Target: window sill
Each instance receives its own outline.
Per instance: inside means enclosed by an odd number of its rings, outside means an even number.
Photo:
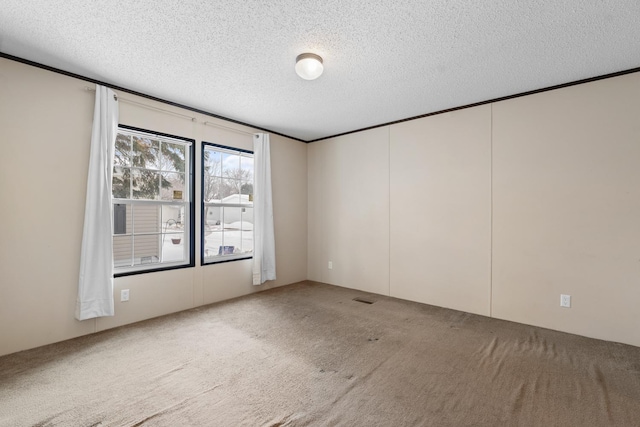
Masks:
[[[186,268],[190,268],[195,267],[193,263],[181,264],[158,264],[151,268],[147,266],[144,267],[138,266],[127,268],[114,269],[114,278],[136,275],[150,273],[166,271]]]
[[[237,256],[227,256],[213,257],[205,258],[201,261],[203,266],[210,265],[225,263],[229,262],[253,259],[253,255],[239,255]]]

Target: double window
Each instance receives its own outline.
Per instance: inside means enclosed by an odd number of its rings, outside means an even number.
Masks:
[[[112,180],[114,272],[117,276],[149,271],[154,271],[194,265],[193,157],[194,141],[187,139],[124,126],[120,126],[116,137]],[[202,231],[201,257],[204,264],[251,258],[253,251],[253,211],[254,165],[253,152],[202,142]]]
[[[250,258],[253,251],[253,199],[254,175],[253,152],[207,143],[203,143],[202,158],[202,264]]]
[[[193,265],[193,209],[192,205],[193,183],[192,163],[194,141],[187,139],[120,126],[115,143],[112,190],[114,233],[113,238],[114,268],[116,275],[135,272],[173,268]]]

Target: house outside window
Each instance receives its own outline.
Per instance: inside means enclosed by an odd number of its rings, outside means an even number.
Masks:
[[[114,233],[113,237],[114,271],[116,275],[121,275],[153,270],[176,268],[193,265],[193,220],[192,189],[193,183],[192,162],[194,141],[187,139],[120,126],[115,144],[112,190]]]
[[[205,264],[251,258],[253,251],[253,210],[254,166],[253,152],[204,142],[202,156],[202,263]]]

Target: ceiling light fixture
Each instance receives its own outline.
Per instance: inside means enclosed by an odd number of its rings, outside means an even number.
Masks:
[[[323,72],[323,61],[321,57],[315,54],[311,53],[303,53],[297,56],[295,69],[297,74],[302,78],[306,80],[313,80],[319,77]]]

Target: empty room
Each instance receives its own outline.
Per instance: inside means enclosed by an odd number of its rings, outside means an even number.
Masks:
[[[34,1],[3,0],[0,15],[0,426],[640,426],[640,37],[640,3],[636,1],[329,1]]]

